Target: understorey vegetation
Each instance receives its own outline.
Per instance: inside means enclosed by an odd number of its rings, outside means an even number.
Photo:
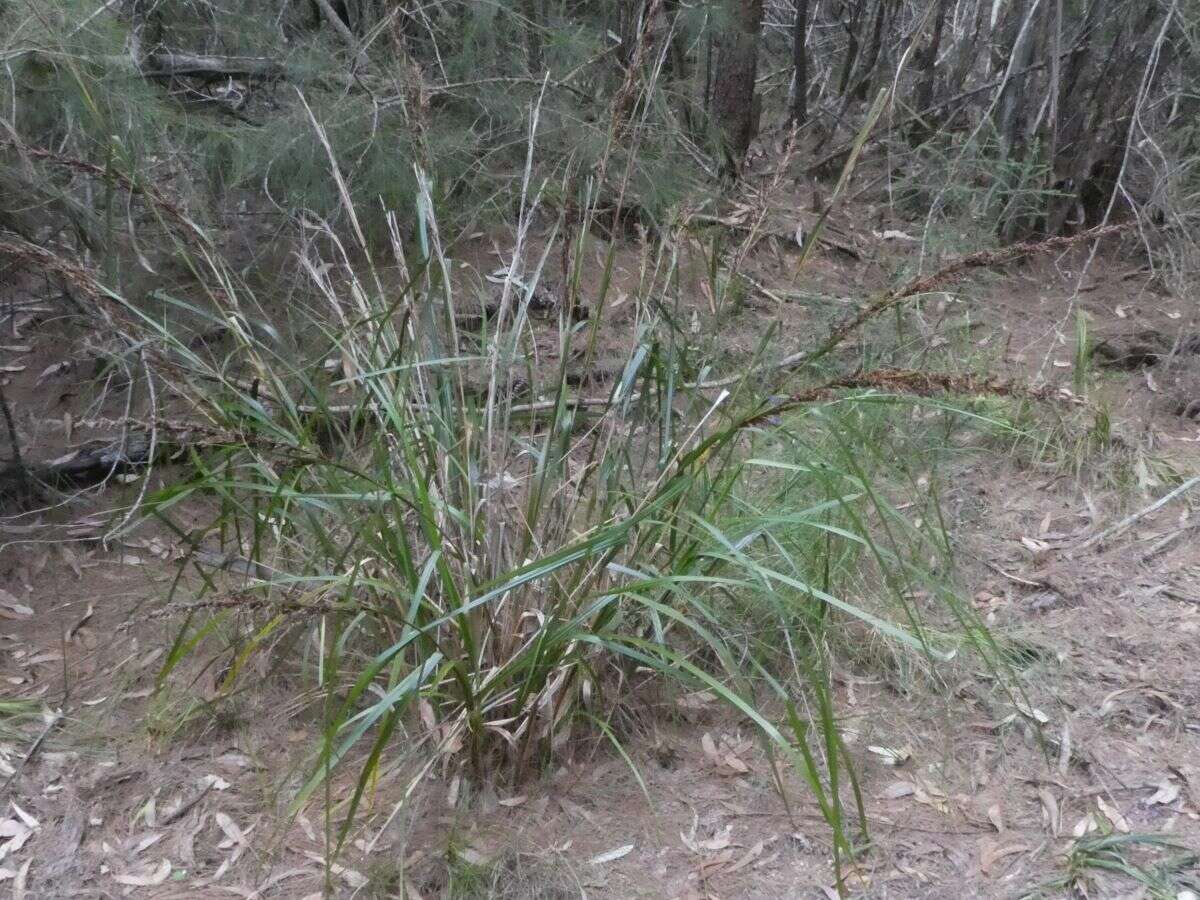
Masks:
[[[967,666],[1020,703],[1021,683],[963,591],[939,502],[939,463],[960,436],[1046,452],[1045,422],[1105,445],[1107,413],[1087,400],[1092,343],[1080,316],[1073,391],[929,366],[894,349],[905,311],[946,287],[1020,261],[1131,243],[1162,284],[1186,292],[1196,265],[1200,8],[1178,0],[619,0],[253,2],[249,0],[0,3],[0,270],[33,308],[52,296],[87,343],[101,447],[68,457],[23,449],[6,399],[0,496],[7,510],[43,509],[126,478],[142,485],[106,521],[106,541],[149,527],[179,543],[178,574],[152,614],[169,627],[154,688],[167,733],[263,687],[284,688],[315,735],[286,804],[290,814],[319,806],[334,853],[355,839],[382,781],[413,797],[432,772],[481,784],[524,785],[578,754],[604,751],[634,761],[647,723],[698,702],[722,705],[759,740],[785,799],[802,789],[828,824],[838,872],[870,847],[869,827],[832,680],[838,660],[876,653],[941,689]],[[787,225],[795,279],[822,253],[854,255],[833,229],[847,208],[883,233],[893,218],[908,221],[919,261],[879,290],[836,307],[805,334],[766,332],[734,354],[713,346],[752,294],[785,302],[756,281],[748,262],[761,240],[780,240],[771,195],[785,186],[813,197],[800,225]],[[190,694],[197,672],[217,672],[211,697]]]

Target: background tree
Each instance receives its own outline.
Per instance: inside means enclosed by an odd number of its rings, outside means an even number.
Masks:
[[[711,105],[711,111],[722,141],[727,171],[735,172],[757,131],[761,108],[756,89],[760,38],[764,5],[763,0],[726,0],[723,10],[722,24],[716,38],[716,48]]]

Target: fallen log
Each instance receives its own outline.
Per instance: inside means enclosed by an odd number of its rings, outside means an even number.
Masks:
[[[286,73],[285,67],[277,61],[269,58],[216,56],[202,55],[179,52],[154,52],[147,56],[141,68],[142,74],[147,77],[186,77],[216,79],[224,78],[262,79],[267,80],[283,78]],[[117,57],[123,60],[133,63],[129,57]]]
[[[12,463],[0,470],[0,501],[21,502],[32,500],[40,496],[46,488],[60,489],[76,489],[93,486],[117,475],[127,473],[150,463],[153,442],[148,433],[132,432],[123,440],[95,441],[73,452],[48,462],[41,463],[26,461]]]

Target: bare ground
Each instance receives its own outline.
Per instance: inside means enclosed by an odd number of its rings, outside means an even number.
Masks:
[[[700,696],[689,703],[647,701],[628,742],[645,790],[626,761],[602,747],[583,743],[560,768],[516,792],[474,794],[453,772],[435,771],[400,814],[401,777],[374,785],[362,835],[326,873],[319,803],[289,824],[284,810],[306,750],[319,732],[320,712],[262,667],[262,687],[216,706],[187,704],[216,694],[217,671],[191,672],[186,685],[154,693],[155,680],[179,619],[161,611],[174,579],[172,536],[147,529],[105,546],[100,511],[131,502],[140,486],[130,483],[30,516],[0,519],[0,669],[4,694],[61,717],[6,721],[0,751],[6,807],[0,813],[0,887],[23,897],[218,897],[391,896],[402,876],[424,897],[440,895],[453,871],[458,889],[516,897],[835,897],[829,831],[801,787],[790,782],[786,804],[774,787],[770,766],[746,728]],[[1093,388],[1111,411],[1115,447],[1072,463],[990,445],[955,457],[941,494],[968,592],[1020,674],[1025,698],[1008,697],[981,666],[967,662],[936,678],[869,654],[838,664],[835,687],[869,811],[871,847],[843,870],[846,893],[861,897],[1187,896],[1200,880],[1193,858],[1163,872],[1157,887],[1100,865],[1079,836],[1152,835],[1200,851],[1200,552],[1193,494],[1184,494],[1102,541],[1088,541],[1200,470],[1200,425],[1180,414],[1200,393],[1200,357],[1184,352],[1149,366],[1107,371]],[[1088,312],[1095,333],[1118,342],[1147,329],[1173,340],[1200,328],[1195,301],[1155,290],[1134,264],[1098,260],[1079,284],[1076,258],[1015,267],[923,305],[906,318],[909,352],[1071,387],[1072,306]],[[798,284],[826,301],[778,303],[779,291],[796,289],[786,249],[756,250],[751,271],[776,297],[752,293],[723,336],[729,353],[748,352],[767,323],[781,322],[784,350],[803,345],[823,320],[897,269],[908,251],[887,247],[858,262],[830,250]],[[86,412],[69,372],[36,382],[45,368],[68,356],[52,317],[29,321],[2,361],[27,368],[6,375],[26,445],[59,447],[79,439],[64,416]],[[1165,857],[1126,837],[1115,858],[1155,873]],[[620,317],[615,317],[610,350],[621,351]],[[902,751],[891,761],[870,747]]]

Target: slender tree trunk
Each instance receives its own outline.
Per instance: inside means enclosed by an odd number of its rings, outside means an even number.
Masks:
[[[851,76],[857,61],[860,45],[858,32],[863,8],[863,0],[858,0],[852,11],[850,20],[846,27],[848,35],[848,41],[837,92],[839,96],[846,97]]]
[[[1015,75],[1009,79],[1003,89],[999,100],[997,129],[1001,143],[1002,156],[1007,159],[1019,158],[1024,147],[1021,139],[1027,80],[1025,75]],[[1027,0],[1014,7],[1010,28],[1011,68],[1013,72],[1024,72],[1030,65],[1033,46],[1029,20],[1034,10]]]
[[[727,172],[733,174],[739,168],[756,130],[756,86],[758,47],[763,15],[763,0],[726,0],[726,28],[718,35],[712,92],[712,114],[724,145]]]
[[[808,25],[809,0],[796,0],[796,10],[793,31],[793,54],[794,72],[791,122],[794,127],[803,126],[807,120],[808,64],[806,41]]]
[[[544,68],[541,33],[542,21],[541,4],[540,0],[522,0],[522,12],[526,20],[526,43],[529,71],[535,77],[541,77]]]
[[[944,28],[949,6],[949,0],[940,0],[935,16],[932,36],[924,54],[923,63],[924,74],[917,92],[917,98],[916,109],[922,110],[932,106],[937,62],[940,51]]]
[[[858,77],[854,86],[850,92],[852,98],[858,100],[864,100],[871,95],[870,87],[881,56],[883,32],[889,6],[886,0],[880,0],[877,6],[870,44]]]

